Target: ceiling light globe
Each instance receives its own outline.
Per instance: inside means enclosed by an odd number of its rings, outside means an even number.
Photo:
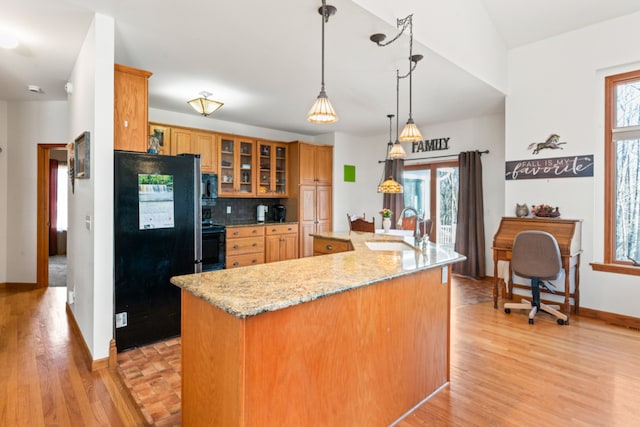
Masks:
[[[307,114],[307,120],[312,123],[317,124],[330,124],[338,121],[338,117],[329,100],[324,90],[321,91],[316,100]]]
[[[400,141],[396,141],[392,146],[387,156],[391,159],[404,159],[406,156],[406,152],[402,146],[399,142]]]

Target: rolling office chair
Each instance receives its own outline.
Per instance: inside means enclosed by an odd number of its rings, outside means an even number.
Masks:
[[[524,309],[529,310],[529,324],[533,324],[535,314],[541,310],[555,316],[558,324],[563,325],[568,321],[568,317],[559,311],[559,305],[548,305],[540,302],[540,291],[541,287],[553,292],[544,281],[557,279],[562,274],[562,262],[559,247],[555,238],[549,233],[536,230],[529,230],[518,233],[514,240],[512,252],[511,266],[512,274],[531,279],[532,301],[522,299],[520,303],[504,303],[504,313],[510,313],[511,309]]]

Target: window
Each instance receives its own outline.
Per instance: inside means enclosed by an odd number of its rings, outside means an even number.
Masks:
[[[640,268],[634,266],[634,260],[640,261],[640,70],[607,77],[605,81],[606,90],[605,121],[605,244],[604,257],[605,264],[620,268],[595,268],[607,271],[616,271],[622,273],[640,274]]]
[[[445,162],[405,166],[403,174],[404,200],[405,206],[415,207],[424,217],[433,219],[433,226],[430,238],[433,241],[445,246],[453,247],[455,240],[458,200],[458,172],[457,161]]]

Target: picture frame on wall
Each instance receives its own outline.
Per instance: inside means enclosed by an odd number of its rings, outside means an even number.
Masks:
[[[75,167],[75,157],[74,142],[69,142],[66,147],[67,149],[67,156],[68,172],[70,185],[72,194],[74,193]]]
[[[90,131],[85,131],[74,140],[75,162],[75,177],[78,179],[88,179],[90,176]]]

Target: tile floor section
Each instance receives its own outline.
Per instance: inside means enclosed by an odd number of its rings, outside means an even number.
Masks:
[[[118,355],[118,369],[124,381],[141,410],[149,425],[157,427],[173,427],[181,425],[181,346],[179,337],[147,346],[123,352]],[[488,281],[477,281],[455,276],[452,279],[452,308],[489,301],[492,299],[492,283]]]
[[[159,427],[181,426],[181,351],[180,338],[178,337],[147,346],[126,351],[118,354],[118,370],[149,425]]]

